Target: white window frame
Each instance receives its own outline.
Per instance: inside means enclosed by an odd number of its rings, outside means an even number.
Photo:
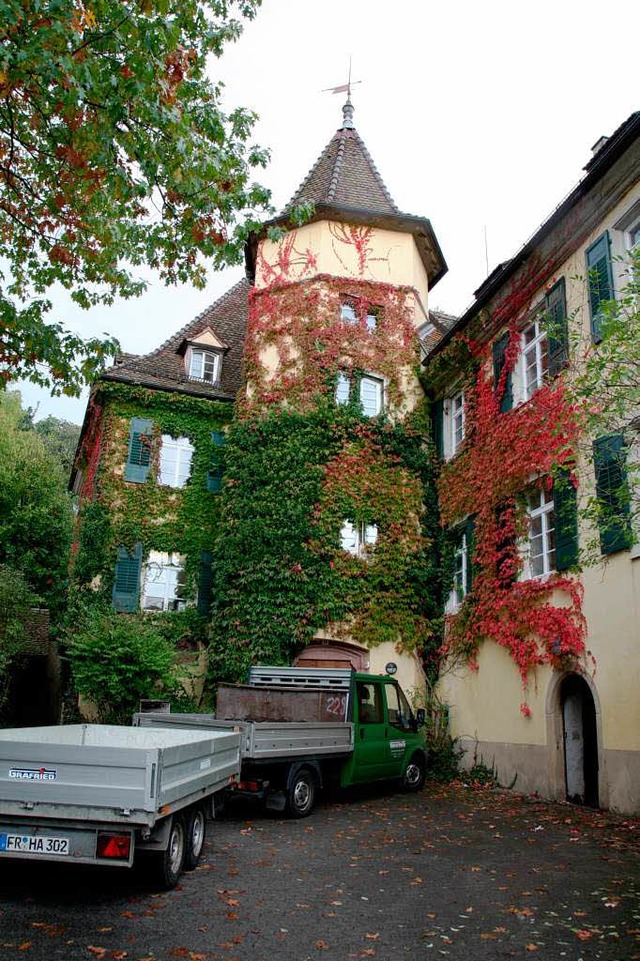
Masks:
[[[463,389],[458,389],[450,393],[443,401],[443,455],[445,460],[451,459],[459,450],[466,436],[466,397]]]
[[[354,524],[352,521],[345,520],[342,525],[340,533],[341,546],[344,551],[358,557],[363,557],[370,553],[375,547],[378,537],[378,530],[377,525],[360,522]]]
[[[526,498],[526,507],[529,522],[523,576],[527,579],[539,579],[556,572],[555,559],[556,554],[555,543],[555,508],[553,496],[553,491],[543,486],[529,491]],[[534,547],[542,547],[534,554]]]
[[[520,392],[524,402],[528,401],[533,395],[548,380],[549,360],[549,347],[548,336],[544,323],[544,318],[540,315],[526,325],[521,334],[521,346],[519,368]],[[531,340],[527,343],[526,337],[529,332],[533,333]],[[533,372],[533,377],[529,378],[529,372]]]
[[[460,607],[468,592],[469,587],[468,582],[468,551],[469,547],[467,540],[466,531],[462,530],[460,539],[454,551],[454,566],[452,587],[447,601],[445,607],[445,613],[455,613]]]
[[[217,351],[193,347],[190,349],[188,361],[188,375],[190,379],[209,384],[214,384],[219,382],[221,365],[221,354]]]
[[[143,611],[170,611],[181,610],[186,607],[186,600],[180,595],[183,585],[180,581],[180,575],[184,573],[184,556],[177,553],[160,552],[151,550],[148,555],[143,566],[142,586],[140,604]]]
[[[383,411],[385,394],[384,385],[384,379],[365,372],[360,379],[358,386],[359,399],[362,406],[364,415],[368,417],[373,417],[378,415]],[[350,401],[353,381],[352,376],[339,370],[334,398],[337,405],[347,405]],[[373,387],[373,404],[371,409],[367,408],[363,394],[363,385],[366,393],[368,387]]]
[[[378,415],[384,410],[384,380],[371,374],[363,374],[360,380],[359,387],[359,397],[363,412],[368,417],[373,417]],[[365,404],[365,399],[363,395],[363,386],[365,389],[369,386],[373,387],[375,410],[368,410]]]
[[[340,319],[345,323],[352,325],[356,325],[358,322],[358,316],[353,302],[347,299],[342,301],[340,311]]]
[[[163,434],[161,440],[158,480],[159,485],[179,489],[184,487],[191,473],[191,465],[194,448],[188,437],[173,438],[170,434]]]

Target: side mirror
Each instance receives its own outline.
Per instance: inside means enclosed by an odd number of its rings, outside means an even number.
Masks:
[[[426,721],[426,712],[424,708],[419,708],[416,712],[416,718],[417,726],[420,727],[424,726]]]

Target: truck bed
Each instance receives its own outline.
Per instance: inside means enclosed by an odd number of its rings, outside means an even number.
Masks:
[[[18,815],[22,818],[64,817],[105,822],[121,822],[125,818],[130,824],[153,825],[162,809],[177,809],[226,786],[239,772],[240,735],[231,728],[220,730],[123,727],[108,725],[79,724],[71,725],[0,730],[0,816]]]
[[[221,720],[210,714],[139,713],[134,716],[134,724],[146,727],[197,728],[213,731],[238,731],[241,736],[241,755],[243,759],[261,760],[290,759],[298,757],[334,755],[348,755],[353,749],[353,724],[339,721],[279,722],[232,719]]]

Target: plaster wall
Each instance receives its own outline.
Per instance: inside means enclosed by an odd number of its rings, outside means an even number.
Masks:
[[[255,287],[259,289],[278,281],[291,282],[311,278],[318,274],[358,279],[414,288],[417,294],[414,321],[416,328],[427,319],[428,281],[426,272],[412,236],[406,233],[375,228],[353,227],[330,221],[318,221],[289,232],[279,241],[263,239],[260,243],[256,267]]]

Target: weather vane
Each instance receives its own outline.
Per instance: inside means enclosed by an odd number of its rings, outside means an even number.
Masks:
[[[337,93],[346,92],[348,100],[350,100],[351,94],[351,87],[362,82],[360,81],[351,81],[351,56],[349,59],[349,65],[348,80],[347,84],[340,85],[335,87],[328,88],[324,88],[322,92],[328,92]]]

